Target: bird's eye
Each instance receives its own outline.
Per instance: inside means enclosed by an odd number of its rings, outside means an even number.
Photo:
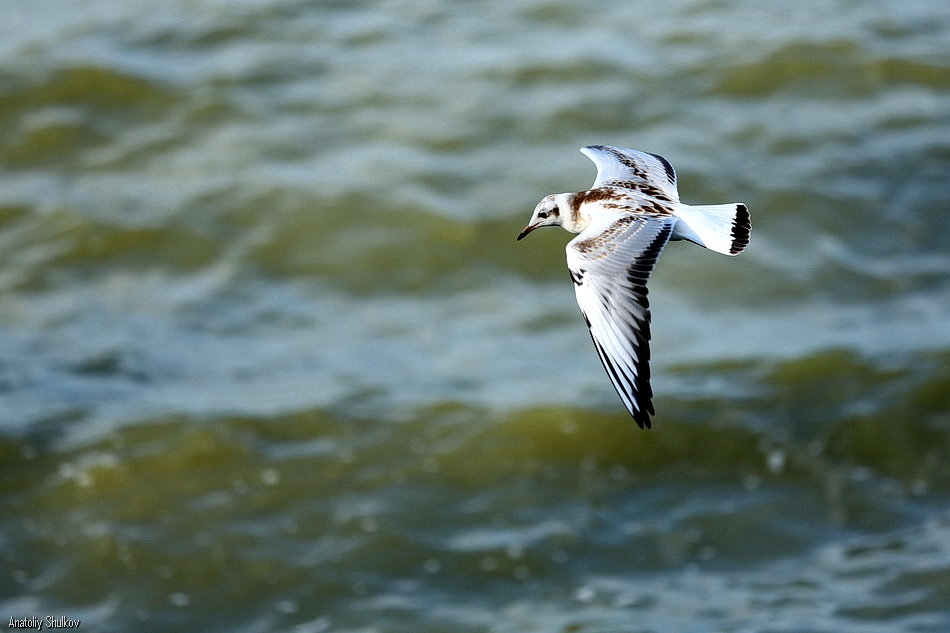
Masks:
[[[538,218],[543,219],[547,218],[548,217],[548,213],[546,212],[539,212],[538,214]]]

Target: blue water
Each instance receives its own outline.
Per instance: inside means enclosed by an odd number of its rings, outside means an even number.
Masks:
[[[69,617],[96,631],[464,632],[935,633],[950,630],[950,301],[950,183],[950,10],[931,2],[702,2],[415,1],[51,2],[0,2],[0,369],[0,618]],[[589,187],[595,168],[577,149],[595,142],[655,151],[674,163],[685,203],[746,202],[753,216],[752,244],[736,259],[677,242],[665,251],[652,278],[654,430],[640,432],[626,414],[595,357],[565,270],[563,231],[539,231],[520,243],[514,239],[543,195]]]

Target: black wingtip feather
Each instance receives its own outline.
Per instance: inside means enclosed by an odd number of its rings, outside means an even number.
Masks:
[[[652,428],[652,424],[651,420],[649,416],[646,412],[638,412],[638,414],[633,416],[636,423],[639,428],[647,430]]]
[[[616,334],[627,341],[629,359],[619,363],[609,355],[594,334],[590,317],[581,302],[581,310],[585,323],[591,331],[591,336],[595,349],[604,368],[626,409],[640,429],[652,429],[651,416],[656,413],[652,402],[653,392],[650,383],[650,323],[651,317],[646,282],[663,247],[671,237],[673,226],[672,222],[656,227],[656,233],[645,246],[626,267],[626,275],[615,281],[614,285],[601,283],[597,293],[589,297],[601,303],[594,308],[605,313],[614,312]],[[588,280],[584,274],[591,270],[574,266],[570,273],[576,289],[586,288]],[[589,247],[582,248],[574,245],[575,251],[589,256],[588,261],[597,262],[596,258],[588,255]],[[622,308],[624,302],[632,299],[639,309]],[[629,230],[641,230],[644,219],[639,219],[635,229]],[[597,271],[593,270],[593,280],[597,281]],[[609,273],[615,275],[617,271]]]
[[[663,167],[666,174],[668,180],[670,184],[675,185],[676,183],[676,176],[675,171],[673,167],[668,160],[658,154],[648,153],[659,161]]]

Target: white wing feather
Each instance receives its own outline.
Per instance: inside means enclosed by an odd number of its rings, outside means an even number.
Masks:
[[[590,158],[597,168],[597,175],[593,187],[610,186],[622,187],[637,190],[652,188],[659,190],[670,202],[678,202],[678,196],[675,171],[670,163],[664,158],[654,154],[612,146],[593,145],[581,148],[581,152]]]
[[[653,410],[649,368],[650,314],[646,283],[660,253],[670,238],[676,218],[624,215],[597,219],[567,245],[567,262],[575,288],[578,304],[588,324],[595,348],[618,394],[639,426],[648,428]]]

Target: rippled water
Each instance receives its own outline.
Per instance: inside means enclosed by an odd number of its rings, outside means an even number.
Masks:
[[[542,0],[312,2],[303,0],[50,2],[0,2],[0,532],[0,619],[67,616],[96,631],[467,632],[942,632],[950,629],[950,250],[950,10],[934,2],[569,2]],[[639,432],[624,412],[591,348],[564,268],[562,231],[540,231],[517,245],[513,240],[541,196],[588,187],[595,171],[577,147],[606,142],[661,153],[677,167],[684,202],[746,202],[753,213],[753,242],[740,258],[727,258],[681,242],[667,249],[653,278],[655,429]]]

